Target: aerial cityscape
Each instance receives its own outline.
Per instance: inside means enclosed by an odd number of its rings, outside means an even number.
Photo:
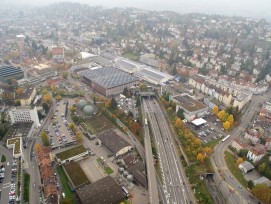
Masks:
[[[115,7],[94,6],[85,2],[59,2],[53,1],[37,4],[29,0],[29,5],[20,5],[24,1],[13,2],[3,1],[0,10],[0,198],[0,204],[150,204],[271,204],[271,29],[270,14],[264,13],[260,16],[260,8],[252,14],[247,6],[247,15],[226,10],[220,13],[208,4],[200,10],[200,3],[192,10],[187,7],[187,11],[182,12],[176,8],[167,8],[178,3],[174,1],[163,9],[156,7],[148,11],[151,0],[145,7],[126,7],[121,0]]]

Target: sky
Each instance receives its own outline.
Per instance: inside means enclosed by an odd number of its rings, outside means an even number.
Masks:
[[[102,6],[110,8],[115,7],[134,7],[143,9],[154,10],[166,10],[175,11],[181,13],[190,13],[192,12],[209,14],[232,15],[248,17],[265,18],[271,19],[271,0],[99,0],[69,0],[69,1],[89,4],[91,6]],[[57,2],[61,2],[64,0],[12,0],[14,1],[6,0],[0,0],[0,2],[12,2],[18,4],[44,5]]]

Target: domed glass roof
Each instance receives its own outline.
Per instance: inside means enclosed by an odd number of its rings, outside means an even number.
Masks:
[[[88,103],[84,100],[80,100],[78,103],[79,110],[80,108],[82,111],[87,104]]]
[[[91,116],[93,114],[94,110],[94,108],[90,105],[88,105],[84,107],[83,111],[86,116]]]

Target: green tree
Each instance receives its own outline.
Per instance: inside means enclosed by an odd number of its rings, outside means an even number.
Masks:
[[[248,150],[246,149],[242,149],[238,152],[238,156],[244,158],[247,156]]]
[[[43,145],[46,146],[50,146],[49,139],[49,138],[46,132],[43,130],[41,133],[41,137]]]
[[[248,183],[248,187],[249,189],[253,189],[254,185],[253,181],[251,180],[249,180]]]
[[[184,118],[185,120],[184,111],[182,108],[178,108],[180,109],[177,111],[177,117],[178,117],[183,120]]]
[[[67,79],[69,74],[68,72],[63,72],[63,74],[62,74],[64,79]]]
[[[264,162],[265,163],[261,163],[258,167],[258,169],[260,173],[264,173],[266,169],[267,164]]]
[[[114,97],[113,97],[110,102],[110,104],[109,109],[112,110],[116,110],[117,108],[117,103]]]
[[[140,97],[137,97],[136,103],[136,107],[139,107],[140,105]]]

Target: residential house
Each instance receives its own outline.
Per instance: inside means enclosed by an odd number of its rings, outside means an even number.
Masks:
[[[20,100],[21,107],[22,106],[29,106],[34,99],[36,95],[36,91],[35,87],[31,87],[24,89],[23,93],[17,94],[16,98],[19,100]]]
[[[247,139],[248,139],[255,145],[260,139],[260,134],[258,130],[254,129],[249,129],[251,130],[248,130],[245,134],[244,138]]]
[[[266,147],[264,145],[260,144],[256,144],[256,146],[252,147],[250,147],[248,152],[247,154],[247,158],[251,160],[253,163],[257,162],[265,155],[266,151]]]

